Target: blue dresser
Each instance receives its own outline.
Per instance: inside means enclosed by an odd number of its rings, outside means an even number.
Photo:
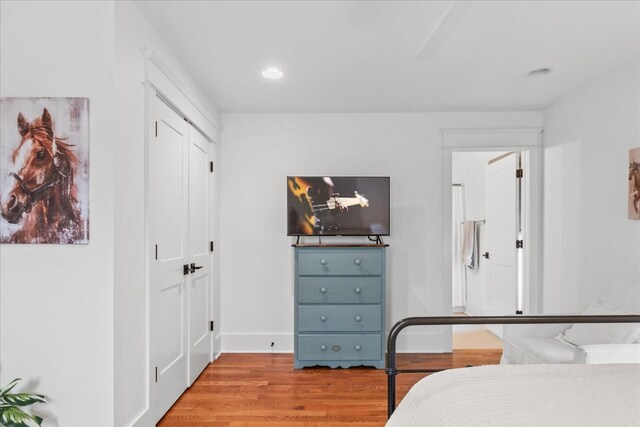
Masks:
[[[384,369],[385,343],[385,245],[380,245],[295,245],[295,277],[294,338],[295,368],[320,365],[333,367],[370,366]]]

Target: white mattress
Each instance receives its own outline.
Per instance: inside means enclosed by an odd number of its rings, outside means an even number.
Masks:
[[[640,364],[580,365],[497,365],[449,370],[433,374],[417,383],[404,398],[386,426],[578,426],[640,426]]]

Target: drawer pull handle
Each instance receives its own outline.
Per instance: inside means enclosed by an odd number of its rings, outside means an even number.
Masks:
[[[359,259],[355,259],[354,262],[355,265],[361,265],[361,260]]]
[[[321,288],[320,289],[320,293],[324,293],[323,294],[327,292],[327,288],[323,287]]]
[[[354,289],[354,291],[356,294],[360,294],[361,292],[361,288],[358,287]]]
[[[320,317],[320,319],[322,322],[326,322],[327,320],[327,316],[323,315]]]
[[[320,347],[321,351],[326,351],[327,347],[326,345],[321,345]]]
[[[356,351],[360,351],[361,350],[361,346],[359,345],[355,345],[354,348]]]
[[[358,316],[355,316],[354,320],[357,322],[361,322],[362,318],[360,315],[356,315]]]
[[[327,264],[327,260],[325,259],[321,259],[320,262],[322,265],[326,265]]]

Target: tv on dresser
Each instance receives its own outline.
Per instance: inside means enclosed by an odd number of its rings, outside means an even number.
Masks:
[[[352,176],[287,176],[287,236],[390,236],[390,177]]]

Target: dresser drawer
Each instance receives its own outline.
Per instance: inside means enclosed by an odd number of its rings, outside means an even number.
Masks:
[[[370,332],[381,331],[382,325],[382,320],[381,305],[310,305],[310,306],[298,306],[298,331],[303,332]]]
[[[381,303],[382,299],[382,277],[299,277],[297,281],[297,299],[298,303],[331,303],[344,304],[367,303]]]
[[[378,250],[354,249],[330,250],[308,250],[300,251],[298,255],[298,275],[382,275],[382,253]]]
[[[298,345],[297,352],[299,360],[372,360],[381,359],[382,355],[382,343],[380,334],[356,334],[334,335],[301,335],[298,336]]]

